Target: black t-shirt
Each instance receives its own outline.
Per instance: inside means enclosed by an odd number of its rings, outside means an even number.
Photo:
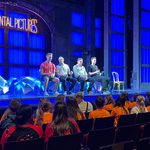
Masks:
[[[98,70],[98,66],[96,65],[91,65],[89,66],[88,67],[88,72],[94,72]],[[99,75],[99,73],[92,75],[90,76],[93,77]]]

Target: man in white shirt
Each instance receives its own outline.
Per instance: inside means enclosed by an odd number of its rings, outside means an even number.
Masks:
[[[75,78],[80,82],[81,86],[80,91],[83,92],[84,90],[84,86],[85,82],[89,81],[90,83],[89,87],[88,87],[87,91],[89,94],[92,93],[92,88],[94,83],[94,79],[90,77],[88,79],[88,75],[84,66],[83,65],[83,58],[78,58],[77,60],[77,64],[73,66],[73,70]]]
[[[62,83],[62,86],[64,90],[64,94],[68,93],[66,94],[72,94],[72,90],[75,85],[77,81],[76,79],[72,77],[73,72],[69,70],[71,69],[69,67],[68,65],[64,63],[64,59],[61,55],[58,59],[59,63],[57,66],[57,74],[59,78]],[[68,92],[66,92],[67,88],[66,85],[66,81],[72,82],[71,83],[71,84],[69,88]]]
[[[80,109],[83,113],[88,112],[94,111],[93,110],[93,105],[89,102],[85,102],[84,100],[84,96],[83,92],[78,92],[77,94],[76,92],[75,98],[76,96],[76,100]]]

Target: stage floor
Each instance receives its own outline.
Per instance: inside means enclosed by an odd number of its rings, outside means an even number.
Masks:
[[[6,107],[8,107],[9,104],[11,99],[16,98],[20,99],[22,104],[29,104],[33,106],[37,106],[37,105],[39,102],[40,98],[44,98],[43,97],[50,99],[51,103],[54,104],[56,96],[54,95],[45,96],[43,95],[12,95],[4,94],[6,95],[1,95],[0,98],[0,109]],[[85,101],[89,101],[94,102],[97,96],[105,96],[104,94],[100,93],[86,94],[85,92],[84,96],[85,94]],[[144,90],[138,90],[126,89],[125,91],[129,93],[130,100],[131,99],[133,94],[136,93],[138,93],[142,95],[146,95],[144,94],[148,91]],[[116,91],[115,91],[112,93],[111,94],[114,98],[115,99],[120,95],[122,91],[120,93]],[[70,96],[74,96],[72,95],[66,95],[66,97]]]

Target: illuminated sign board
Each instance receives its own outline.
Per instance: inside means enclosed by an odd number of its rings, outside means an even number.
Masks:
[[[38,32],[37,23],[38,23],[37,19],[31,19],[17,18],[13,18],[6,16],[0,16],[0,26],[7,27],[17,28],[18,29],[31,32],[33,33],[37,33]]]

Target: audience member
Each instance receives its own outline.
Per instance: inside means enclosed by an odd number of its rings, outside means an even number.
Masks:
[[[65,103],[63,102],[57,102],[55,105],[53,115],[53,119],[52,123],[48,124],[45,131],[45,142],[47,142],[48,141],[50,137],[55,136],[62,136],[66,135],[75,134],[80,132],[80,130],[78,126],[78,125],[74,119],[68,117],[67,108]]]
[[[12,99],[10,103],[8,110],[7,108],[6,110],[2,116],[0,122],[0,127],[3,128],[7,128],[15,124],[14,121],[16,117],[16,113],[20,106],[20,100],[18,99]]]
[[[99,118],[110,117],[110,113],[102,107],[104,107],[104,99],[102,97],[98,96],[96,99],[95,104],[96,102],[97,109],[89,113],[89,119],[90,119],[93,118],[91,119]]]
[[[111,112],[111,116],[115,116],[115,119],[114,126],[117,126],[118,120],[121,114],[122,115],[128,115],[129,113],[129,112],[125,105],[125,101],[126,101],[124,97],[120,95],[120,97],[119,95],[117,101],[116,99],[116,104],[114,108],[113,108]]]
[[[16,120],[15,118],[16,125],[9,128],[5,129],[4,133],[3,133],[1,141],[2,147],[4,150],[4,144],[8,141],[21,141],[30,140],[34,139],[41,138],[43,134],[43,131],[41,127],[39,126],[35,126],[31,123],[33,123],[33,112],[31,106],[27,105],[21,105],[16,114]]]
[[[76,97],[68,97],[67,105],[68,115],[70,118],[74,118],[76,120],[81,120],[86,119],[85,116],[85,115],[80,109],[75,98]]]
[[[141,95],[137,97],[136,102],[136,106],[131,109],[131,114],[135,114],[148,112],[147,108],[145,106],[145,100],[144,96],[141,96]]]

